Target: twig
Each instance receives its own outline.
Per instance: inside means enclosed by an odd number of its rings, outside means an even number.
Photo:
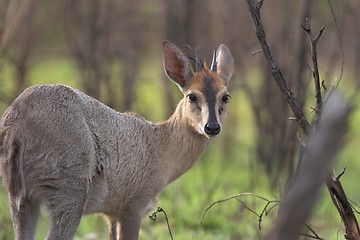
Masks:
[[[256,50],[256,51],[252,53],[252,56],[256,56],[255,55],[262,52],[262,49],[258,49],[260,50]]]
[[[360,211],[356,209],[359,209],[360,208],[359,204],[358,204],[350,199],[348,197],[348,200],[351,204],[352,209],[356,212],[354,213],[360,214]]]
[[[308,234],[303,233],[299,233],[300,236],[303,236],[308,238],[317,239],[324,240],[324,239],[319,237]]]
[[[171,240],[173,240],[172,232],[170,227],[169,220],[166,213],[163,209],[164,208],[158,207],[157,211],[154,212],[150,215],[149,216],[150,219],[154,221],[156,221],[157,213],[161,212],[164,213],[165,218],[167,225],[168,230],[170,237]]]
[[[313,235],[301,233],[298,235],[301,235],[309,238],[316,239],[324,240],[324,239],[318,236],[318,235],[309,225],[305,223],[304,225],[312,234]]]
[[[256,212],[249,207],[242,201],[240,201],[241,203],[245,208],[246,209],[258,217],[258,221],[259,225],[258,223],[259,227],[259,230],[261,230],[261,225],[262,217]]]
[[[260,231],[261,229],[261,225],[263,217],[263,215],[267,216],[275,207],[279,206],[280,202],[276,200],[270,201],[268,201],[262,210],[260,214],[259,214],[255,211],[249,207],[242,201],[240,199],[241,204],[249,211],[258,217],[258,226]],[[271,205],[272,205],[269,209],[267,208]]]
[[[327,86],[326,88],[325,82],[326,81],[322,80],[321,85],[325,92],[327,91]]]
[[[247,209],[253,213],[261,219],[264,213],[266,213],[266,216],[274,207],[273,205],[268,211],[267,208],[271,203],[275,203],[279,204],[279,201],[275,200],[270,200],[261,196],[257,195],[253,193],[241,193],[227,198],[216,201],[211,204],[206,208],[201,217],[200,223],[202,224],[204,218],[208,211],[215,205],[229,201],[235,199],[241,202],[244,206]],[[250,209],[240,200],[238,198],[244,196],[250,196],[261,199],[262,200],[267,202],[267,203],[264,208],[260,214],[258,214],[254,211]]]
[[[260,0],[256,3],[256,7],[259,12],[261,8],[263,4],[263,2],[264,0]]]
[[[318,120],[320,117],[323,105],[321,90],[320,76],[319,73],[317,57],[317,43],[321,36],[324,30],[325,26],[322,27],[318,33],[314,36],[313,35],[309,20],[310,19],[306,18],[305,25],[304,27],[302,24],[302,27],[307,34],[310,42],[312,58],[313,66],[311,69],[313,74],[316,97],[315,120],[315,128],[317,125]]]
[[[271,49],[267,41],[265,33],[260,15],[260,10],[253,0],[247,0],[250,12],[255,25],[256,33],[258,39],[262,48],[262,50],[266,59],[271,73],[275,81],[279,88],[286,98],[296,118],[299,125],[302,129],[306,136],[311,132],[311,127],[304,114],[299,104],[295,98],[284,77],[277,63],[273,57]]]
[[[345,172],[346,171],[346,167],[345,166],[341,172],[340,172],[336,178],[338,179],[336,180],[339,180]]]

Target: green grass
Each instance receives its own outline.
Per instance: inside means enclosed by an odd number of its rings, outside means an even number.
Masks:
[[[254,151],[255,138],[254,121],[249,104],[244,93],[240,91],[231,92],[232,98],[230,104],[228,117],[221,135],[213,142],[203,158],[187,173],[178,180],[168,186],[162,194],[157,206],[162,207],[167,214],[173,235],[175,240],[188,239],[222,240],[227,239],[258,239],[266,235],[276,217],[276,209],[268,216],[264,216],[261,223],[262,229],[258,229],[258,218],[252,213],[245,209],[241,202],[233,200],[216,205],[209,210],[201,225],[200,220],[205,209],[215,201],[244,192],[251,192],[272,200],[278,199],[280,190],[271,190],[265,174],[261,166],[257,163]],[[148,69],[144,69],[140,72],[135,105],[135,110],[153,121],[164,120],[163,88],[158,80],[161,76],[161,68],[157,70],[159,64],[152,66],[147,64]],[[346,173],[342,178],[343,186],[353,201],[360,203],[360,196],[357,183],[359,178],[360,164],[357,160],[357,147],[360,143],[360,128],[357,124],[360,120],[360,111],[356,111],[352,117],[351,129],[346,147],[339,157],[335,167],[337,173],[345,166],[349,167]],[[73,63],[66,59],[52,59],[47,61],[37,63],[33,68],[29,76],[30,84],[61,83],[80,88],[79,75]],[[336,239],[339,230],[339,240],[343,234],[343,228],[339,217],[331,202],[325,187],[312,217],[309,222],[321,237],[328,239]],[[83,217],[77,232],[77,239],[89,239],[91,233],[96,235],[95,239],[104,239],[107,235],[107,226],[99,215]],[[159,239],[170,239],[165,219],[162,214],[158,213],[156,222],[144,217],[140,233],[140,239],[144,240]],[[13,239],[13,235],[7,198],[4,188],[0,186],[0,239]],[[12,83],[14,78],[13,71],[10,66],[6,66],[0,74],[1,85],[10,92],[14,90]],[[49,221],[47,217],[46,211],[42,210],[43,216],[39,223],[37,239],[44,239],[48,230]],[[249,207],[260,213],[264,206],[264,201],[251,197],[240,198]],[[0,106],[0,112],[5,111],[5,106]],[[251,75],[257,76],[255,71]]]

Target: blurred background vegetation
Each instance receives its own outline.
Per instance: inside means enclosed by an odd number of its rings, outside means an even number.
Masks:
[[[162,41],[167,38],[192,56],[186,44],[194,48],[199,47],[202,57],[209,62],[214,48],[223,42],[230,48],[235,60],[235,72],[230,84],[231,100],[228,117],[221,135],[213,143],[201,161],[190,171],[164,191],[158,204],[168,215],[174,239],[258,239],[266,235],[276,216],[276,208],[267,216],[263,216],[260,230],[258,219],[248,208],[260,213],[266,203],[254,197],[243,197],[241,202],[234,200],[218,205],[210,210],[201,225],[200,219],[203,212],[212,202],[243,192],[251,192],[272,200],[280,199],[287,180],[294,173],[299,145],[297,123],[288,119],[292,117],[290,109],[269,75],[262,53],[256,53],[259,47],[246,2],[238,0],[217,1],[213,0],[28,0],[0,0],[0,113],[4,112],[13,99],[28,86],[49,83],[62,83],[78,88],[119,111],[135,111],[152,121],[160,121],[169,118],[182,94],[177,87],[166,79],[162,65]],[[325,31],[318,44],[318,56],[323,86],[330,88],[335,78],[344,73],[339,88],[349,96],[353,97],[359,84],[360,64],[360,32],[357,25],[360,21],[360,1],[354,0],[332,2],[333,14],[328,0],[314,1],[310,0],[298,1],[272,0],[263,2],[262,15],[269,41],[282,70],[294,93],[299,99],[310,119],[315,105],[311,71],[308,66],[311,62],[308,39],[301,27],[307,16],[310,20],[314,31],[325,25]],[[360,113],[357,109],[351,118],[351,127],[347,142],[334,168],[337,173],[346,165],[347,170],[341,181],[352,202],[360,204],[360,194],[358,188],[360,165],[356,149],[360,142]],[[324,239],[342,239],[345,230],[325,188],[308,224]],[[102,239],[107,237],[107,228],[100,216],[85,216],[77,232],[77,239]],[[156,223],[144,217],[139,239],[169,239],[165,219],[159,214]],[[14,239],[6,193],[2,185],[0,191],[0,239]],[[48,220],[45,211],[38,228],[38,239],[43,239],[47,232]],[[356,95],[352,99],[355,103],[359,100]],[[343,52],[338,39],[342,40]]]

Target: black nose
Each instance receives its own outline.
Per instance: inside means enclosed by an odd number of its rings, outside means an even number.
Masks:
[[[216,135],[220,133],[221,128],[219,124],[215,122],[210,122],[206,124],[204,128],[205,132],[210,135]]]

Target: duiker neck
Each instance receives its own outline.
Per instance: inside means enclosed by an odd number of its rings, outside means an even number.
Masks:
[[[177,179],[191,168],[200,158],[206,149],[210,141],[209,139],[195,131],[191,125],[186,120],[183,113],[184,100],[181,100],[178,105],[174,113],[167,121],[157,124],[158,134],[156,134],[160,142],[162,142],[164,147],[160,154],[162,162],[158,163],[163,165],[165,169],[164,169],[168,179],[167,184]]]

